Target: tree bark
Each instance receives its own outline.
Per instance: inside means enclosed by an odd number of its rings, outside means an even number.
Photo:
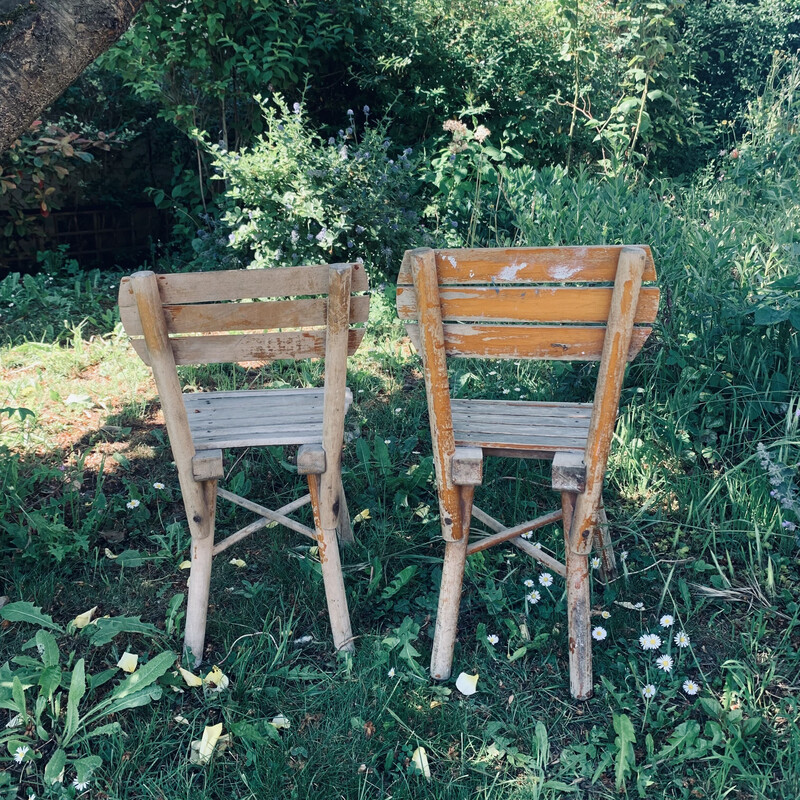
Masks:
[[[7,149],[27,128],[80,74],[86,67],[113,44],[127,29],[134,15],[147,0],[0,0],[0,153]]]

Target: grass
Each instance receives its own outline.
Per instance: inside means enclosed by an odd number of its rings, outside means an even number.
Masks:
[[[70,745],[64,785],[45,786],[43,766],[53,755],[78,662],[91,677],[80,713],[118,692],[115,665],[124,651],[136,652],[145,666],[180,650],[188,537],[152,382],[116,328],[110,277],[67,270],[0,284],[6,342],[0,351],[0,407],[31,410],[0,415],[0,457],[3,594],[51,614],[62,671],[44,730],[31,732],[38,761],[13,762],[20,733],[2,732],[0,790],[8,797],[76,795],[71,780],[89,770],[89,796],[116,798],[228,797],[413,798],[712,798],[740,800],[800,797],[800,620],[796,482],[800,435],[797,328],[784,313],[796,299],[783,280],[797,272],[792,246],[800,199],[796,129],[781,95],[762,105],[738,161],[714,165],[687,187],[521,169],[507,177],[508,209],[492,203],[492,226],[460,225],[480,232],[482,243],[648,241],[653,247],[664,297],[658,328],[628,373],[605,495],[623,575],[610,585],[594,582],[593,608],[607,636],[595,644],[595,697],[583,704],[569,699],[563,584],[540,585],[541,571],[510,547],[477,554],[468,561],[454,672],[479,673],[476,695],[463,696],[452,680],[436,685],[426,677],[442,554],[420,366],[392,313],[392,288],[375,292],[367,340],[349,366],[355,403],[348,417],[344,476],[358,543],[343,552],[345,580],[358,647],[353,657],[331,653],[321,578],[312,547],[278,527],[233,547],[213,568],[207,655],[231,680],[223,693],[189,687],[165,671],[145,704],[113,715],[120,728]],[[456,393],[588,399],[593,382],[590,367],[464,363],[451,376]],[[477,502],[508,522],[553,505],[546,464],[490,460]],[[230,488],[264,501],[301,493],[289,449],[227,455]],[[0,643],[0,696],[7,699],[15,675],[28,684],[28,711],[43,688],[42,667],[30,646],[37,625],[6,618]],[[278,365],[271,371],[186,369],[186,383],[203,387],[314,382],[319,365]],[[190,764],[191,743],[217,722],[233,739],[203,767]],[[92,643],[93,630],[66,631],[67,622],[95,605],[117,633],[104,644]],[[541,543],[560,556],[561,531],[541,530]],[[219,531],[234,529],[240,512],[220,507]],[[419,746],[427,752],[431,781],[413,765]],[[535,198],[536,219],[514,214],[524,198]],[[658,634],[659,651],[641,649],[639,637]],[[669,674],[655,666],[658,652],[675,660]],[[542,595],[538,603],[526,602],[527,578]],[[681,649],[673,638],[681,630],[692,643]],[[688,678],[700,685],[697,695],[683,690]],[[281,714],[291,722],[288,730],[271,724]],[[763,467],[760,443],[776,467]]]

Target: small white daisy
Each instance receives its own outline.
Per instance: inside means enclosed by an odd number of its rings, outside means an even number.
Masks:
[[[591,567],[594,569],[599,569],[602,563],[600,557],[594,556],[591,560]]]
[[[495,370],[491,370],[488,374],[491,376],[497,375],[497,371]]]
[[[126,503],[126,507],[131,510],[135,509],[140,506],[140,501],[137,499],[132,499]]]
[[[506,395],[510,393],[510,390],[508,389],[503,389],[502,393],[505,395]]]
[[[524,539],[528,540],[532,539],[533,533],[532,531],[527,531],[529,532],[522,533],[521,536]]]
[[[21,764],[25,760],[25,756],[26,756],[30,749],[28,746],[22,745],[24,746],[17,747],[14,756],[14,760],[17,764]]]
[[[601,618],[605,619],[609,619],[611,617],[611,613],[606,610],[604,610],[600,612],[600,614]]]
[[[89,787],[89,781],[79,781],[77,777],[73,781],[73,787],[79,792],[83,791]]]
[[[647,633],[639,637],[639,643],[643,650],[654,650],[659,648],[662,642],[660,637],[656,634]]]
[[[393,667],[391,667],[388,672],[388,676],[389,678],[393,678],[395,675],[395,668]]]
[[[620,554],[620,558],[623,562],[627,560],[629,555],[628,551],[622,551]],[[652,686],[650,685],[648,684],[648,686]]]
[[[600,641],[604,640],[607,636],[607,632],[606,629],[600,626],[598,626],[592,629],[592,636],[595,640]]]
[[[642,696],[646,699],[651,699],[655,696],[656,692],[656,687],[652,684],[647,684],[641,689]]]
[[[499,642],[499,638],[500,637],[495,634],[491,634],[486,636],[487,640],[490,644],[495,645]]]
[[[545,572],[540,575],[538,579],[540,584],[545,587],[548,587],[552,585],[554,581],[552,574]]]
[[[385,439],[384,441],[387,445],[391,443],[391,439]]]
[[[644,606],[643,602],[638,602],[634,604],[634,608],[637,610],[643,610]]]
[[[656,666],[661,670],[665,672],[670,672],[672,669],[674,663],[672,657],[666,654],[659,656],[656,660]]]
[[[695,695],[699,692],[700,686],[694,681],[688,678],[683,684],[683,690],[686,694],[691,696]]]
[[[524,581],[524,586],[528,588],[532,588],[534,586],[534,582],[533,580],[529,578]]]
[[[671,615],[663,615],[660,619],[659,623],[662,628],[668,628],[674,626],[674,617]]]
[[[401,414],[402,412],[402,408],[398,408],[400,407],[394,409],[394,414],[397,415]]]
[[[527,601],[532,604],[537,604],[541,598],[541,593],[537,590],[532,590],[526,597]]]
[[[154,482],[153,484],[153,488],[157,490],[162,490],[166,487],[165,486],[162,482]]]
[[[690,643],[690,638],[684,631],[680,631],[675,634],[674,639],[675,644],[680,648],[688,647]]]

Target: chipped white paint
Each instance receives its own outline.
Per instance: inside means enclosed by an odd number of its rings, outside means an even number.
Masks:
[[[528,266],[527,262],[518,263],[516,261],[508,266],[503,268],[498,274],[498,281],[506,281],[510,282],[515,280],[520,272]]]
[[[458,265],[456,260],[454,256],[449,255],[448,257],[447,255],[447,259],[453,268],[457,268]]]
[[[581,265],[577,266],[567,264],[563,265],[557,265],[549,268],[548,271],[551,277],[556,280],[561,281],[569,280],[572,276],[581,271]]]

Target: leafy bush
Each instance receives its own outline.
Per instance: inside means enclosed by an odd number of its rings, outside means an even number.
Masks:
[[[422,240],[419,222],[418,180],[411,147],[395,155],[383,121],[357,128],[352,110],[348,110],[348,123],[335,135],[325,140],[312,129],[298,102],[291,112],[282,98],[276,97],[274,106],[263,105],[266,130],[253,147],[236,154],[216,146],[212,148],[220,180],[226,181],[228,209],[224,219],[231,226],[230,245],[252,256],[253,266],[266,267],[304,263],[350,261],[360,258],[379,275],[391,275],[402,252]],[[361,112],[369,116],[368,107]]]

